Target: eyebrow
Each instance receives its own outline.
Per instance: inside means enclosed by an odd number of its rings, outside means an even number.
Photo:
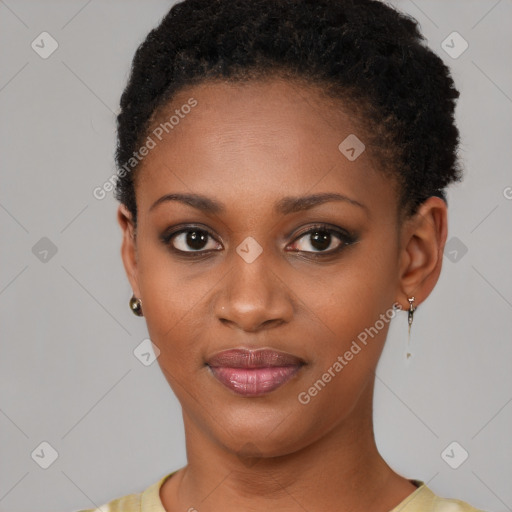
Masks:
[[[318,193],[305,196],[289,196],[282,198],[275,203],[274,208],[275,213],[279,213],[285,215],[310,209],[321,204],[331,201],[342,201],[360,207],[368,212],[368,207],[358,201],[341,194],[335,193]],[[152,211],[159,205],[166,202],[173,201],[184,203],[205,213],[216,214],[224,213],[227,207],[222,203],[216,200],[200,194],[193,194],[171,193],[163,196],[153,203],[149,210]]]

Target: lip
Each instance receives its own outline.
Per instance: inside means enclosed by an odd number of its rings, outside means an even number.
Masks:
[[[251,350],[242,348],[222,351],[209,359],[206,363],[214,377],[221,383],[236,393],[242,396],[252,397],[264,395],[287,383],[300,369],[305,363],[302,359],[287,353],[270,349]]]

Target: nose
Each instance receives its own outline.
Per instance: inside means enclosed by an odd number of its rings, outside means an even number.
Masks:
[[[223,286],[215,304],[215,314],[220,321],[229,326],[248,332],[254,332],[283,324],[290,321],[294,312],[292,293],[282,278],[276,273],[276,269],[272,269],[268,258],[262,253],[255,261],[248,263],[236,254],[233,257],[231,269],[222,281]]]

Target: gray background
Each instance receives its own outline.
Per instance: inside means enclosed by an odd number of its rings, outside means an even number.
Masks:
[[[120,260],[120,231],[114,217],[117,205],[111,194],[100,202],[91,193],[114,173],[115,115],[135,48],[169,9],[171,1],[46,1],[0,0],[1,106],[0,147],[2,182],[0,193],[1,254],[0,283],[1,356],[0,361],[0,511],[68,511],[97,506],[115,497],[141,490],[186,463],[180,407],[156,363],[145,367],[132,353],[147,335],[144,320],[134,317],[127,306],[131,291]],[[379,369],[376,390],[375,419],[378,445],[390,465],[407,477],[422,479],[438,494],[459,498],[492,512],[512,510],[512,384],[511,375],[512,286],[511,259],[512,182],[511,163],[512,77],[510,72],[512,1],[477,1],[405,0],[392,3],[417,18],[430,45],[449,65],[461,94],[456,115],[462,135],[461,158],[466,171],[465,181],[450,190],[449,248],[438,287],[417,312],[412,333],[413,358],[407,363],[403,355],[408,340],[405,313],[393,321]],[[49,32],[60,46],[49,58],[43,60],[30,46],[43,30]],[[452,469],[440,454],[455,440],[470,456],[458,469]],[[440,44],[455,30],[470,44],[458,58],[449,57]],[[30,456],[46,440],[59,454],[47,470],[38,466],[44,457]],[[462,448],[455,447],[450,462],[460,460]],[[48,241],[45,237],[58,249],[54,256]],[[460,50],[460,40],[449,44]]]

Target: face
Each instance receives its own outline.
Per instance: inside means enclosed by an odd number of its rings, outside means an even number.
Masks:
[[[369,412],[374,373],[400,291],[400,233],[397,217],[397,195],[393,181],[383,173],[365,150],[354,160],[350,147],[340,150],[338,145],[353,133],[364,143],[365,135],[351,116],[310,88],[277,80],[243,85],[214,83],[191,87],[178,94],[152,128],[176,115],[172,129],[149,132],[156,145],[143,160],[136,179],[137,222],[136,239],[125,241],[124,260],[135,295],[140,297],[151,340],[160,349],[159,365],[182,405],[186,432],[206,437],[235,452],[251,447],[256,454],[281,455],[303,448],[333,431],[362,422]]]

